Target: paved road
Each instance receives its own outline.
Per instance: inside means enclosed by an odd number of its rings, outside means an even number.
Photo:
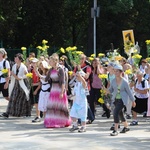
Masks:
[[[48,129],[43,127],[43,122],[38,123],[34,124],[30,122],[34,118],[35,110],[33,110],[33,117],[27,118],[19,117],[21,118],[11,117],[7,119],[0,118],[0,150],[60,150],[58,149],[65,150],[138,150],[145,150],[150,148],[150,120],[139,116],[140,121],[138,126],[130,127],[131,130],[127,133],[123,134],[119,134],[117,137],[112,137],[109,135],[111,131],[109,129],[112,123],[112,115],[110,119],[103,118],[101,117],[102,109],[97,107],[97,117],[93,124],[87,126],[87,132],[83,133],[77,133],[79,132],[72,133],[68,132],[69,128],[52,129]],[[0,99],[0,114],[6,109],[7,103],[1,96]]]

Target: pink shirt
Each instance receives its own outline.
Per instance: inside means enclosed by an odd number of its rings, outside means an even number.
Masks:
[[[100,78],[99,79],[98,74],[93,73],[93,77],[92,88],[94,88],[98,89],[102,88],[102,82]]]

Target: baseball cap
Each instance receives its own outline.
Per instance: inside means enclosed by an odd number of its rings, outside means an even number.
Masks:
[[[123,67],[119,64],[115,64],[114,67],[114,69],[117,69],[123,71]]]

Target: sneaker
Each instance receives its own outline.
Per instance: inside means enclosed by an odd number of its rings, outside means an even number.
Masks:
[[[110,118],[110,112],[112,111],[108,110],[107,109],[106,116],[108,118]]]
[[[127,114],[126,117],[126,119],[131,119],[131,116]]]
[[[131,129],[124,127],[122,131],[119,132],[121,133],[125,133],[129,131]]]
[[[35,119],[31,121],[34,123],[39,122],[42,120],[38,117],[35,117]]]
[[[114,130],[115,129],[115,125],[113,124],[110,129],[110,130]],[[120,125],[118,125],[118,128],[120,128]]]
[[[95,120],[89,120],[85,123],[88,124],[93,124],[91,123]]]
[[[78,126],[74,126],[73,124],[72,128],[69,129],[70,132],[72,132],[79,129]]]
[[[6,119],[9,117],[7,113],[4,113],[0,115],[0,117],[2,117]]]
[[[130,126],[138,125],[138,121],[132,121],[130,124]]]
[[[145,113],[144,112],[143,117],[147,117],[147,113]]]
[[[86,132],[86,128],[82,126],[78,131],[79,132]]]
[[[118,134],[118,132],[114,130],[112,133],[109,134],[112,136],[117,136]]]
[[[105,111],[102,115],[102,117],[106,117],[106,113]]]

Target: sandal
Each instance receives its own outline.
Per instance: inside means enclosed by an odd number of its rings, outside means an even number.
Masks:
[[[138,125],[138,121],[132,121],[130,124],[131,126]]]
[[[91,123],[95,120],[89,120],[85,123],[88,124],[93,124]]]

